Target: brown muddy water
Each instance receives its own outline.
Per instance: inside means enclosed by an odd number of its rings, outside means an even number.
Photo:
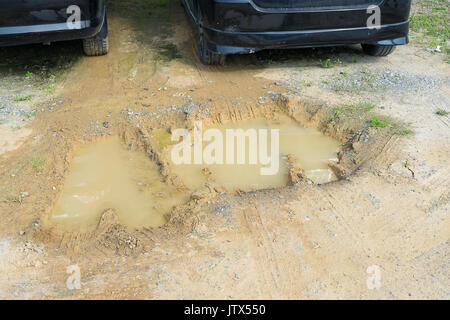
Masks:
[[[180,177],[185,185],[190,189],[199,189],[206,181],[212,181],[231,190],[239,189],[245,191],[249,191],[286,186],[289,181],[289,166],[287,160],[289,155],[294,156],[296,165],[304,170],[307,177],[317,183],[326,183],[336,179],[328,165],[329,161],[337,161],[337,155],[340,145],[338,141],[324,135],[317,130],[303,127],[286,115],[276,120],[255,119],[230,123],[209,127],[205,130],[213,128],[218,129],[225,138],[227,129],[253,129],[257,131],[261,129],[279,129],[279,171],[273,175],[261,175],[261,167],[268,167],[259,163],[255,164],[249,164],[249,140],[246,141],[245,150],[247,161],[243,164],[213,164],[209,165],[197,164],[175,164],[172,160],[171,167],[172,172]],[[223,154],[225,155],[227,141],[223,141]],[[267,148],[270,152],[271,145],[270,138],[268,138],[269,144]],[[258,137],[258,151],[261,146]],[[208,142],[204,142],[203,147],[205,148]],[[191,155],[195,152],[192,147]],[[237,147],[235,142],[235,152]]]
[[[179,192],[162,181],[158,166],[141,152],[127,150],[117,137],[110,137],[81,147],[75,151],[69,174],[66,179],[63,191],[53,210],[51,221],[65,230],[83,230],[92,228],[96,226],[104,209],[115,208],[120,222],[132,228],[145,227],[157,227],[166,223],[164,215],[169,212],[173,206],[185,203],[188,199],[188,195]]]

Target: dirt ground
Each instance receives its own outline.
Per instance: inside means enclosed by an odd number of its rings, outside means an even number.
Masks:
[[[438,109],[449,110],[450,84],[450,67],[441,54],[431,52],[415,40],[384,59],[364,56],[359,47],[273,51],[228,58],[226,66],[210,67],[200,64],[196,55],[194,36],[182,8],[177,4],[151,15],[138,9],[125,11],[120,2],[112,2],[109,18],[111,52],[105,57],[84,58],[78,42],[60,43],[47,47],[36,45],[1,49],[0,86],[0,298],[5,299],[413,299],[450,299],[449,249],[450,235],[450,152],[449,115],[436,115]],[[148,139],[149,133],[184,126],[190,128],[195,119],[216,123],[262,116],[273,117],[278,113],[288,114],[305,126],[314,127],[343,143],[343,154],[339,165],[333,169],[341,180],[319,186],[310,182],[298,171],[292,171],[292,183],[284,188],[251,192],[230,192],[212,184],[196,193],[189,202],[168,212],[168,223],[161,228],[130,230],[118,222],[113,208],[104,213],[96,230],[82,233],[63,232],[51,224],[49,217],[69,171],[74,146],[110,135],[119,135],[130,148],[152,153],[167,183],[177,185],[177,179],[165,168],[164,151],[155,140]],[[68,266],[79,266],[81,287],[73,290],[67,286]],[[376,275],[380,281],[376,289],[368,283]],[[372,125],[379,118],[384,125]]]

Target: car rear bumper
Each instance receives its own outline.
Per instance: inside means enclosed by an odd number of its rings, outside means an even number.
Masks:
[[[184,0],[189,14],[193,18],[198,30],[204,34],[210,50],[220,53],[244,53],[269,48],[284,48],[305,47],[352,44],[359,43],[386,44],[406,44],[408,40],[409,18],[411,0],[354,0],[320,0],[321,8],[313,4],[320,2],[302,1],[297,1],[298,4],[309,4],[302,7],[281,8],[261,7],[256,4],[264,4],[274,7],[276,3],[294,3],[295,1],[237,0],[197,0],[197,8],[189,5],[192,1]],[[368,20],[371,15],[367,6],[361,3],[377,3],[380,12],[381,22],[377,28],[368,27]]]
[[[0,46],[7,46],[37,43],[48,43],[60,41],[83,39],[93,37],[99,33],[105,21],[106,13],[105,6],[103,0],[96,0],[96,6],[92,6],[87,14],[82,14],[79,28],[71,29],[68,24],[64,20],[50,21],[52,23],[44,23],[44,21],[37,21],[33,24],[26,24],[18,23],[18,25],[10,24],[0,24]]]
[[[373,29],[364,27],[358,28],[293,31],[269,32],[229,32],[206,27],[202,28],[210,50],[222,54],[226,54],[249,53],[264,49],[333,46],[365,43],[369,44],[392,45],[402,45],[408,43],[408,39],[409,21],[390,25],[384,25],[377,29]]]

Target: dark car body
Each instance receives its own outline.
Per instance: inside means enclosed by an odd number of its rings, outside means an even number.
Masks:
[[[212,52],[220,54],[247,53],[263,49],[309,47],[353,44],[357,43],[379,45],[399,45],[408,43],[409,17],[411,0],[181,0],[199,33],[204,37],[205,45]],[[371,14],[368,10],[369,6],[378,6],[382,23],[377,28],[369,27],[367,22]]]
[[[106,24],[106,17],[104,0],[0,0],[0,46],[5,46],[36,43],[48,43],[65,40],[86,39],[94,37],[101,31],[104,24]],[[81,10],[80,22],[79,27],[74,29],[69,27],[67,22],[70,15],[66,9],[74,5],[78,6]]]

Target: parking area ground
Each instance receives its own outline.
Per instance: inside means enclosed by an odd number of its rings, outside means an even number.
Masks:
[[[450,69],[447,44],[449,8],[447,1],[418,1],[414,2],[411,44],[400,47],[389,57],[377,58],[364,55],[358,47],[262,51],[256,54],[231,56],[225,66],[204,66],[198,61],[195,36],[178,1],[156,1],[118,0],[108,2],[111,51],[106,57],[84,58],[79,42],[56,43],[50,46],[33,45],[0,49],[0,254],[0,299],[43,298],[160,299],[449,299],[450,177]],[[288,184],[284,187],[254,191],[230,190],[212,183],[190,193],[186,201],[167,212],[167,223],[160,227],[128,228],[118,220],[116,207],[106,210],[94,229],[81,232],[62,230],[52,222],[52,211],[63,190],[72,165],[74,150],[108,136],[118,136],[132,151],[144,153],[159,166],[163,183],[181,188],[176,176],[166,165],[165,137],[178,127],[192,128],[196,119],[213,125],[263,117],[276,120],[281,115],[289,116],[303,126],[316,129],[340,142],[343,151],[341,164],[332,169],[339,180],[319,185],[304,177],[301,170],[293,170]],[[81,286],[72,290],[67,286],[68,267],[75,265],[80,269]],[[375,286],[371,285],[374,276],[379,277]]]

